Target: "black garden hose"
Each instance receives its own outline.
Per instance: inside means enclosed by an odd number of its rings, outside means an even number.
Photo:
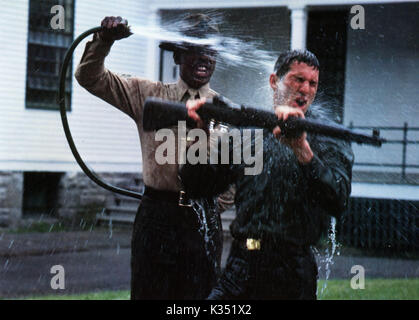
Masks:
[[[105,182],[94,173],[84,162],[78,152],[72,137],[67,119],[65,94],[66,78],[66,73],[74,51],[80,42],[88,36],[101,30],[101,27],[94,27],[84,32],[75,39],[66,53],[65,56],[60,73],[59,97],[60,113],[65,134],[71,150],[77,162],[85,174],[98,185],[110,191],[138,199],[142,199],[142,194],[128,190],[113,186]]]

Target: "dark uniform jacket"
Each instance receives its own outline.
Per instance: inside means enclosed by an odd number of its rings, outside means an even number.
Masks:
[[[322,233],[328,228],[330,216],[339,217],[346,208],[351,190],[351,174],[354,158],[350,143],[334,138],[309,133],[307,138],[314,154],[312,161],[306,165],[299,164],[292,150],[275,138],[271,132],[264,130],[263,135],[263,171],[258,175],[244,175],[244,163],[238,164],[185,164],[180,171],[180,175],[188,196],[197,197],[206,196],[223,192],[232,184],[236,185],[235,203],[237,211],[236,217],[230,227],[232,235],[236,240],[243,240],[247,238],[266,239],[272,242],[287,243],[304,246],[314,244],[318,241]],[[321,119],[325,117],[312,106],[305,118]],[[256,143],[254,137],[250,143]]]

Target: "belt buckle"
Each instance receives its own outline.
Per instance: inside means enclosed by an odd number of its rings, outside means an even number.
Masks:
[[[246,246],[247,250],[260,250],[261,248],[261,241],[260,239],[256,239],[248,238],[246,241]]]
[[[184,203],[186,197],[184,196],[186,195],[185,191],[180,190],[182,191],[179,192],[179,200],[178,205],[181,207],[192,207],[193,204],[192,203],[189,199],[187,199],[188,203]]]

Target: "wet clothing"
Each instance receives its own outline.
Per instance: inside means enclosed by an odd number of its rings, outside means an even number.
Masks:
[[[210,89],[208,83],[197,90],[189,87],[181,78],[177,83],[165,84],[134,77],[118,75],[104,68],[104,60],[114,42],[104,41],[95,34],[92,41],[88,42],[75,74],[78,81],[86,90],[124,112],[134,120],[137,126],[141,144],[142,156],[142,174],[146,190],[155,190],[144,197],[138,210],[133,231],[131,264],[132,270],[131,299],[203,299],[215,283],[220,264],[222,248],[222,231],[219,214],[213,200],[201,200],[192,208],[180,207],[178,204],[180,185],[178,177],[178,164],[159,164],[156,160],[156,150],[163,141],[156,141],[154,132],[143,131],[142,121],[144,101],[149,95],[173,101],[185,101],[205,97],[209,98],[215,96],[216,92]],[[175,154],[178,155],[177,127],[171,128],[175,134]]]
[[[214,199],[196,201],[193,207],[180,207],[177,202],[178,200],[177,193],[160,192],[150,188],[146,188],[134,224],[131,248],[132,252],[131,267],[132,272],[131,281],[131,299],[156,299],[161,300],[170,299],[202,299],[206,298],[216,283],[220,272],[220,265],[222,242],[221,223],[219,215],[215,212]]]
[[[257,300],[283,300],[287,299],[300,300],[309,300],[316,299],[317,279],[317,268],[315,258],[309,246],[295,246],[291,244],[274,246],[270,244],[262,244],[261,250],[247,250],[245,241],[233,240],[231,250],[227,260],[226,267],[217,286],[212,291],[207,300],[242,300],[246,299]]]
[[[354,157],[350,144],[345,141],[309,133],[307,138],[314,154],[312,161],[305,165],[300,164],[291,149],[275,138],[271,132],[263,130],[263,169],[259,175],[244,175],[245,164],[191,165],[187,164],[181,168],[180,174],[186,191],[190,191],[193,196],[203,193],[207,196],[213,193],[223,192],[233,182],[236,187],[235,203],[236,207],[236,217],[230,225],[231,234],[236,242],[243,244],[248,238],[260,240],[262,250],[256,250],[246,253],[247,248],[240,246],[233,246],[228,264],[220,282],[215,291],[220,299],[220,291],[222,297],[257,298],[255,288],[263,288],[260,297],[281,298],[285,297],[298,298],[300,295],[292,291],[295,287],[282,286],[274,290],[266,281],[278,284],[291,280],[301,284],[300,294],[302,298],[310,297],[306,292],[313,292],[315,262],[308,248],[317,243],[323,233],[327,232],[331,216],[339,217],[347,205],[351,188],[351,174]],[[311,108],[306,114],[306,118],[322,119],[321,115]],[[207,181],[205,189],[197,190],[194,181]],[[250,142],[254,151],[256,138],[249,141],[242,140],[242,145]],[[256,267],[253,260],[259,260],[253,256],[260,257],[263,263]],[[243,281],[243,273],[250,272],[247,276],[248,281]],[[245,296],[234,294],[241,291],[246,292]],[[244,265],[240,267],[237,261],[244,261]],[[264,273],[263,278],[258,277],[258,273]]]

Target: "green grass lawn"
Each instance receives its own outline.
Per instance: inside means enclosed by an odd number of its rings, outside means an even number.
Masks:
[[[61,294],[44,296],[28,297],[22,299],[29,300],[130,300],[130,293],[127,289],[126,291],[106,291],[90,293],[86,293],[73,295],[67,295]]]
[[[319,281],[318,298],[322,300],[408,300],[419,300],[419,278],[405,279],[371,279],[365,278],[365,289],[359,289],[355,290],[350,287],[350,280],[327,280],[326,287],[322,294],[321,293],[322,286],[324,285],[324,281]]]
[[[350,280],[328,280],[324,289],[325,281],[321,279],[318,284],[318,299],[321,300],[408,300],[419,300],[419,278],[414,278],[410,279],[365,279],[365,289],[353,290],[350,285]],[[72,295],[56,295],[29,297],[24,299],[41,300],[129,300],[130,296],[129,291],[106,291],[101,292]]]

